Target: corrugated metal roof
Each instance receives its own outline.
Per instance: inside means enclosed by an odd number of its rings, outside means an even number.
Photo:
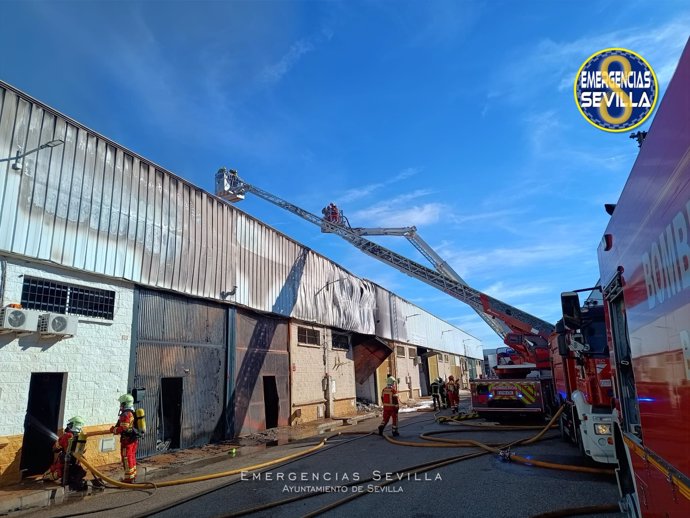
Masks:
[[[15,156],[59,138],[63,145],[41,149],[19,160],[20,170],[13,169],[13,161],[0,162],[0,247],[2,251],[77,269],[200,297],[226,301],[258,310],[315,322],[334,327],[443,349],[449,337],[435,339],[448,324],[380,287],[355,276],[333,262],[225,202],[0,81],[0,158]],[[416,322],[407,317],[411,311],[424,315]]]

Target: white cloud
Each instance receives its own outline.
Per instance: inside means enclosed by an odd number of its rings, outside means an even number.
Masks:
[[[495,80],[488,83],[494,85],[502,85],[487,92],[486,100],[494,102],[499,98],[513,102],[521,102],[535,97],[535,88],[555,88],[559,91],[572,90],[577,70],[587,57],[600,50],[611,47],[624,47],[641,54],[653,67],[661,84],[667,84],[676,66],[682,50],[688,39],[688,27],[690,23],[690,15],[684,15],[657,27],[639,26],[602,33],[596,33],[585,35],[573,41],[558,41],[551,39],[544,39],[531,49],[526,51],[522,50],[517,59],[510,57],[511,61],[503,67],[498,67],[503,77],[512,77],[509,88],[504,81]],[[534,70],[539,70],[539,80],[535,81]]]
[[[343,195],[336,197],[336,201],[338,204],[353,201],[367,197],[376,191],[384,187],[397,183],[417,174],[420,172],[420,168],[410,167],[403,170],[399,173],[391,178],[381,182],[366,185],[346,191]]]
[[[462,214],[448,214],[448,220],[456,224],[460,225],[468,223],[473,223],[482,222],[485,224],[497,223],[523,214],[527,211],[524,209],[495,209],[497,210],[492,210]]]
[[[430,195],[433,191],[426,189],[418,189],[411,192],[401,194],[388,200],[382,201],[366,208],[353,212],[349,217],[353,226],[383,227],[416,226],[426,225],[437,222],[445,208],[443,204],[434,202],[411,205],[411,201]],[[376,189],[376,185],[369,186],[370,192]]]
[[[277,83],[292,69],[305,54],[314,50],[316,46],[308,39],[300,39],[292,45],[286,54],[279,60],[275,63],[266,66],[260,76],[262,81],[268,83]]]
[[[512,299],[543,293],[548,293],[551,289],[551,287],[543,285],[533,284],[515,284],[508,286],[504,281],[498,281],[486,288],[483,292],[493,297],[501,300]]]
[[[506,272],[506,270],[539,265],[543,266],[565,260],[570,260],[583,254],[583,247],[575,240],[565,240],[560,242],[548,243],[537,243],[512,247],[502,247],[485,250],[469,250],[464,247],[454,251],[450,249],[444,250],[444,257],[455,270],[472,285],[471,279],[487,274],[492,278],[496,278],[498,272]]]
[[[421,169],[416,167],[408,167],[402,171],[397,175],[390,180],[384,183],[388,184],[403,180],[416,175],[421,172]]]
[[[688,39],[688,26],[690,22],[690,14],[675,19],[655,29],[645,28],[640,26],[593,36],[587,36],[569,43],[559,43],[552,40],[545,40],[540,43],[538,53],[542,55],[544,59],[553,64],[568,62],[580,58],[582,62],[590,55],[599,50],[609,47],[620,47],[629,49],[642,55],[653,67],[661,84],[667,84],[676,68],[680,54]],[[563,76],[559,84],[559,90],[572,89],[575,74],[570,71],[566,72],[561,66],[560,72]]]
[[[382,183],[376,183],[367,185],[346,191],[344,194],[336,198],[336,202],[339,204],[354,201],[363,198],[365,198],[385,185]]]
[[[440,220],[440,216],[444,210],[444,206],[439,203],[429,203],[401,208],[399,204],[391,203],[393,204],[380,204],[371,208],[358,211],[353,214],[353,222],[358,222],[358,226],[363,226],[359,223],[367,222],[374,226],[381,227],[420,226],[435,223]]]

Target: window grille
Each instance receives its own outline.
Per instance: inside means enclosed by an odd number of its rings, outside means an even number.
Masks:
[[[114,313],[115,291],[90,288],[25,276],[23,283],[21,302],[23,308],[65,314],[70,314],[114,320]]]

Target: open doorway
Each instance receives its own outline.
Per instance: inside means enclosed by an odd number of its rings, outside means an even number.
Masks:
[[[44,473],[53,461],[52,447],[56,439],[56,433],[62,426],[64,407],[66,373],[31,373],[28,402],[24,425],[24,432],[20,465],[23,477]]]
[[[156,446],[157,451],[163,451],[180,448],[183,384],[183,377],[171,377],[169,378],[161,378],[160,393],[160,401],[158,407],[159,439]]]
[[[277,389],[276,380],[276,376],[263,376],[263,385],[264,401],[265,415],[266,429],[274,428],[278,426],[279,408],[279,397]]]
[[[431,396],[431,384],[434,380],[430,376],[428,354],[428,349],[419,347],[417,349],[417,363],[420,381],[420,392],[421,396]]]

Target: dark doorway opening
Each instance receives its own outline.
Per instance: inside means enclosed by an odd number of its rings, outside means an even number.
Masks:
[[[275,376],[263,376],[263,385],[264,401],[265,415],[266,429],[278,427],[279,407],[279,398]]]
[[[156,449],[159,451],[164,451],[170,449],[177,449],[180,447],[181,425],[182,409],[183,377],[172,377],[170,378],[161,378],[160,397],[160,402],[158,408],[159,438]]]
[[[417,348],[418,361],[418,368],[420,380],[420,392],[422,396],[427,396],[431,395],[431,384],[434,380],[430,379],[428,356],[428,349],[424,348]]]
[[[24,432],[20,465],[22,476],[41,474],[46,471],[53,461],[52,447],[56,439],[55,435],[61,426],[62,415],[64,410],[65,383],[66,373],[31,373],[29,395],[24,425]]]

